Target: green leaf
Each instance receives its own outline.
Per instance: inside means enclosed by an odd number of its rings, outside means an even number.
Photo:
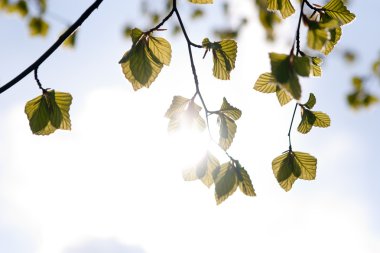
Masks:
[[[180,96],[174,96],[172,102],[172,103],[169,108],[165,114],[165,117],[169,118],[169,119],[177,116],[177,115],[182,113],[186,109],[188,104],[190,100],[184,97]]]
[[[212,4],[213,2],[213,0],[188,0],[189,2],[197,4]]]
[[[76,39],[77,31],[76,31],[73,33],[64,41],[63,46],[67,47],[68,48],[74,48],[76,43]]]
[[[70,106],[72,102],[72,96],[68,93],[58,92],[52,91],[45,91],[42,95],[35,98],[27,102],[25,108],[25,112],[28,118],[30,127],[33,133],[37,135],[48,135],[54,132],[56,129],[69,130],[71,129],[71,123],[69,113]]]
[[[247,171],[241,165],[239,162],[240,161],[235,161],[235,171],[237,175],[237,178],[239,182],[239,188],[245,195],[250,196],[256,196],[256,194],[249,175]]]
[[[321,51],[324,46],[328,40],[329,35],[327,31],[324,29],[320,29],[316,28],[312,29],[310,26],[307,35],[307,43],[309,48],[316,50]]]
[[[314,94],[312,93],[310,93],[308,101],[304,104],[303,105],[309,109],[312,109],[316,103],[316,98]]]
[[[326,43],[322,51],[325,55],[328,55],[333,49],[340,39],[342,34],[342,29],[339,27],[337,27],[337,28],[329,30],[330,36],[329,35],[329,39]]]
[[[314,57],[310,58],[312,59],[311,71],[311,75],[318,77],[322,75],[322,68],[321,70],[322,59],[318,57]]]
[[[128,51],[127,51],[119,62],[121,64],[124,75],[132,84],[134,91],[146,86],[148,88],[157,77],[164,65],[169,65],[171,58],[171,46],[164,38],[156,37],[144,33],[136,28],[131,31],[131,36],[133,43],[132,48]]]
[[[290,65],[290,58],[289,56],[285,54],[269,53],[269,55],[271,62],[271,70],[272,74],[279,83],[283,84],[288,82],[290,78],[290,72],[292,69]]]
[[[312,112],[316,118],[314,124],[313,122],[313,126],[325,128],[330,126],[331,121],[329,116],[327,114],[317,111],[319,112]]]
[[[290,150],[277,157],[273,160],[272,165],[273,172],[276,178],[280,185],[285,191],[289,191],[294,183],[298,178],[306,180],[311,180],[315,179],[316,175],[316,170],[317,160],[312,156],[306,153],[300,152],[294,152]]]
[[[301,97],[301,85],[300,85],[298,77],[294,72],[290,72],[288,83],[284,84],[282,84],[282,87],[286,89],[292,96],[294,99],[299,100]]]
[[[171,58],[171,52],[172,54],[171,46],[169,42],[163,38],[157,37],[153,37],[151,36],[148,41],[149,45],[148,45],[154,56],[163,64],[168,66],[170,64]]]
[[[241,110],[235,107],[231,106],[228,102],[224,96],[223,101],[223,103],[220,109],[220,112],[224,114],[226,116],[232,119],[233,120],[237,120],[241,117],[242,113]]]
[[[214,182],[213,177],[213,173],[220,165],[218,159],[209,152],[207,152],[207,153],[198,164],[192,168],[189,169],[184,171],[183,174],[184,180],[189,181],[199,179],[208,187],[210,187]]]
[[[219,145],[222,149],[227,150],[230,146],[231,145],[236,132],[237,127],[235,121],[236,120],[238,120],[241,116],[241,110],[238,109],[230,105],[227,100],[223,97],[223,103],[219,111],[217,112],[218,116],[218,123],[220,127],[220,132]]]
[[[323,9],[327,15],[339,21],[342,25],[347,24],[354,20],[355,19],[355,15],[349,11],[341,0],[330,0],[326,5],[322,7],[322,11]]]
[[[300,123],[297,129],[299,132],[305,134],[309,132],[312,128],[316,120],[316,116],[310,111],[306,109],[302,109],[301,114],[302,114],[302,118]]]
[[[276,80],[272,75],[271,73],[267,72],[262,74],[261,74],[257,80],[253,88],[258,91],[260,92],[267,93],[272,93],[276,92],[278,84]]]
[[[278,10],[280,11],[282,16],[284,19],[292,15],[295,11],[295,10],[290,1],[291,0],[268,0],[268,10],[274,11]]]
[[[235,192],[239,184],[235,170],[236,169],[232,166],[234,165],[229,162],[228,163],[222,164],[220,168],[219,172],[214,180],[215,182],[215,197],[217,204],[220,204]]]
[[[308,56],[297,57],[297,55],[294,59],[294,69],[297,74],[304,77],[308,77],[310,74],[310,68],[311,64],[310,59]]]
[[[235,64],[237,52],[237,45],[236,41],[228,39],[217,42],[211,43],[208,38],[205,38],[202,43],[203,47],[205,47],[207,51],[212,50],[213,58],[213,75],[217,78],[223,80],[230,80],[230,72],[235,68]]]
[[[278,86],[276,90],[276,94],[279,102],[281,106],[283,106],[290,102],[293,98],[286,90]]]
[[[30,35],[33,36],[46,36],[48,32],[49,28],[49,24],[39,17],[32,17],[29,22],[29,27]]]
[[[218,118],[218,123],[220,126],[220,130],[219,132],[220,136],[219,141],[219,145],[223,150],[227,150],[231,145],[235,136],[237,128],[237,126],[234,120],[233,120],[221,113]]]

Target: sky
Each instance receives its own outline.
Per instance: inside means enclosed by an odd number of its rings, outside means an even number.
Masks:
[[[32,136],[24,110],[25,103],[41,93],[31,74],[0,96],[0,253],[63,253],[238,252],[358,252],[373,253],[380,252],[379,158],[378,153],[379,106],[359,112],[350,110],[345,101],[345,94],[350,91],[350,78],[352,74],[369,72],[371,62],[380,54],[380,35],[371,30],[380,5],[380,1],[370,0],[366,5],[353,0],[350,9],[358,15],[356,21],[344,28],[342,40],[323,65],[323,77],[316,79],[303,79],[303,102],[311,91],[317,96],[316,108],[329,114],[333,122],[329,129],[314,129],[306,136],[293,129],[292,141],[294,150],[307,152],[318,158],[317,180],[313,181],[296,181],[291,192],[285,193],[275,181],[270,162],[288,148],[287,135],[294,103],[280,108],[275,96],[257,93],[252,88],[258,76],[270,69],[268,52],[288,53],[297,17],[292,17],[278,31],[279,43],[269,44],[263,40],[265,36],[251,11],[250,1],[235,1],[233,12],[251,14],[252,20],[239,38],[237,62],[229,82],[213,79],[211,58],[202,60],[203,50],[193,51],[202,91],[208,107],[218,109],[225,95],[230,103],[244,112],[238,123],[238,131],[229,153],[240,161],[250,174],[257,194],[255,198],[247,197],[238,191],[220,205],[216,205],[213,191],[198,182],[184,182],[181,169],[191,166],[206,146],[203,139],[186,136],[168,136],[167,120],[163,117],[175,94],[190,98],[195,92],[185,41],[180,37],[171,37],[164,32],[158,34],[171,41],[173,52],[172,63],[165,67],[150,88],[135,92],[122,73],[118,61],[132,43],[122,37],[122,27],[128,20],[140,25],[137,1],[105,1],[80,29],[77,46],[74,50],[60,49],[39,68],[39,77],[44,86],[72,94],[74,98],[71,108],[72,132],[59,131],[48,137]],[[41,55],[55,40],[65,27],[55,21],[49,36],[43,39],[29,37],[24,23],[17,17],[0,15],[0,84],[6,83]],[[200,42],[206,36],[213,38],[209,28],[223,23],[216,6],[205,6],[210,14],[206,20],[194,22],[185,19],[187,31],[194,42]],[[73,22],[93,1],[64,1],[50,0],[52,12]],[[347,48],[354,49],[360,56],[356,65],[347,66],[339,56]],[[185,15],[188,11],[190,4],[185,2],[179,6]],[[142,19],[141,28],[147,23]]]

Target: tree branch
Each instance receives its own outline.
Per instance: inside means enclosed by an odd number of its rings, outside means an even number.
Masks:
[[[292,151],[291,136],[291,132],[292,128],[295,115],[297,108],[299,104],[297,103],[296,103],[292,117],[288,133],[289,143],[289,150]]]
[[[98,8],[103,1],[104,0],[96,0],[79,18],[76,22],[71,25],[58,39],[50,48],[33,63],[16,77],[1,87],[0,88],[0,94],[4,92],[16,84],[24,78],[34,70],[38,68],[41,64],[53,54],[70,35],[77,30],[77,28],[81,26],[84,21],[92,14],[94,10]]]

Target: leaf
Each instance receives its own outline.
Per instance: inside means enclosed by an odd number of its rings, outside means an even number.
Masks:
[[[172,102],[172,103],[169,108],[165,114],[165,117],[169,118],[169,119],[174,117],[183,112],[186,108],[190,100],[184,97],[180,96],[174,96]]]
[[[33,36],[46,36],[48,32],[49,28],[49,24],[41,18],[39,17],[32,17],[29,21],[29,27],[30,35]]]
[[[254,189],[249,175],[247,171],[240,165],[239,161],[235,161],[235,169],[239,183],[239,188],[245,195],[250,196],[256,196],[255,190]]]
[[[217,113],[218,115],[218,123],[220,127],[220,131],[219,132],[220,136],[219,141],[219,145],[222,149],[227,150],[230,146],[231,145],[236,132],[237,127],[235,121],[236,120],[238,120],[241,116],[241,110],[238,109],[230,105],[227,100],[223,97],[223,103],[220,109]]]
[[[292,69],[290,65],[290,58],[289,56],[285,54],[269,53],[269,55],[271,63],[271,70],[272,74],[279,83],[283,84],[288,82],[290,78],[290,73]]]
[[[307,35],[307,43],[309,48],[316,50],[321,51],[324,46],[328,40],[329,35],[327,31],[324,29],[313,28],[315,29],[309,28]]]
[[[25,112],[28,118],[30,127],[33,133],[37,135],[48,135],[54,132],[56,129],[69,130],[71,129],[71,123],[69,113],[70,106],[72,102],[72,97],[69,93],[57,92],[51,90],[49,91],[44,91],[43,95],[37,97],[27,102],[25,108]]]
[[[276,90],[276,94],[279,102],[281,106],[283,106],[290,102],[293,98],[286,90],[278,86]]]
[[[324,10],[326,14],[332,18],[337,19],[342,25],[347,24],[354,20],[355,18],[355,14],[354,14],[349,11],[341,0],[330,0],[326,5],[322,7],[322,10]]]
[[[310,58],[307,56],[297,57],[297,55],[294,59],[294,69],[297,74],[304,77],[308,77],[310,74],[310,64],[311,66]]]
[[[290,72],[289,79],[288,83],[284,84],[282,84],[282,87],[286,89],[292,96],[294,98],[298,101],[301,97],[301,86],[299,82],[298,76],[293,72]]]
[[[291,0],[268,0],[268,10],[274,11],[278,10],[280,11],[282,16],[284,19],[292,15],[295,11],[295,10],[290,1]]]
[[[237,120],[241,117],[242,113],[241,110],[235,107],[231,106],[228,102],[224,96],[223,101],[223,103],[220,109],[220,112],[224,114],[226,116],[232,119],[233,120]]]
[[[220,168],[219,172],[214,180],[215,182],[215,197],[217,204],[220,204],[235,192],[239,184],[237,178],[237,176],[235,170],[233,166],[229,161],[228,163],[222,164]]]
[[[197,4],[212,4],[213,2],[213,0],[188,0],[189,2]]]
[[[322,51],[325,55],[328,55],[333,49],[340,39],[342,34],[342,29],[340,27],[333,29],[329,30],[330,36],[330,38],[326,43]]]
[[[300,123],[297,129],[299,132],[305,134],[309,132],[312,128],[316,120],[316,116],[310,111],[306,109],[303,109],[301,113],[302,113],[302,118]]]
[[[230,80],[230,72],[235,68],[235,64],[237,52],[237,45],[236,41],[228,39],[217,42],[211,43],[208,38],[205,38],[202,43],[202,46],[206,48],[207,51],[212,50],[213,60],[213,75],[217,78],[223,80]]]
[[[64,41],[63,46],[70,48],[74,48],[76,43],[76,39],[77,31],[73,33]]]
[[[168,66],[170,64],[171,58],[171,52],[172,54],[171,46],[169,42],[163,38],[157,37],[153,37],[151,36],[148,42],[149,44],[149,48],[152,52],[155,57],[163,64]]]
[[[278,84],[276,80],[272,75],[271,73],[267,72],[260,75],[253,88],[258,91],[260,92],[267,93],[272,93],[276,92]]]
[[[290,150],[275,158],[272,162],[272,166],[273,172],[276,178],[280,185],[285,191],[289,191],[294,183],[298,178],[306,180],[314,180],[316,176],[316,168],[317,162],[316,158],[306,153],[300,152],[295,152]]]
[[[303,105],[309,109],[312,109],[316,103],[316,98],[314,94],[312,93],[310,93],[308,101],[304,104]]]
[[[314,115],[316,119],[313,125],[313,126],[325,128],[330,126],[331,121],[329,116],[326,114],[322,112],[312,112]]]
[[[322,70],[320,65],[322,64],[322,59],[318,57],[313,57],[311,58],[312,60],[311,71],[311,75],[318,77],[322,75]]]
[[[189,169],[183,172],[183,174],[184,180],[189,181],[199,179],[208,187],[210,187],[214,182],[213,177],[213,173],[215,169],[220,166],[218,159],[209,152],[207,152],[207,153],[198,164],[192,168]]]
[[[220,130],[219,132],[220,136],[219,141],[219,145],[223,150],[227,150],[231,145],[235,136],[237,128],[236,122],[223,114],[220,114],[218,118],[218,123],[220,126]]]
[[[146,34],[136,28],[131,31],[131,36],[133,43],[132,48],[128,51],[127,51],[119,62],[121,64],[124,75],[132,84],[135,91],[143,87],[149,88],[152,83],[157,77],[164,65],[169,65],[171,60],[171,45],[164,39],[159,37],[155,37],[149,34]]]
[[[168,129],[170,131],[175,131],[183,127],[190,128],[194,127],[201,131],[205,129],[206,125],[205,120],[198,114],[203,109],[191,100],[180,96],[175,96],[170,107],[164,116],[170,119]]]

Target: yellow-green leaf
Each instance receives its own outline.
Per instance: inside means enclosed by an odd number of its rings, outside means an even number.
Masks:
[[[210,187],[214,182],[213,178],[213,174],[214,170],[218,168],[220,165],[218,159],[209,152],[206,153],[206,154],[198,164],[192,168],[189,169],[184,171],[183,174],[184,180],[189,181],[199,179],[208,187]]]
[[[298,178],[306,180],[313,180],[316,176],[316,172],[317,162],[316,158],[306,153],[300,152],[295,152],[290,150],[277,157],[273,160],[272,165],[273,172],[276,178],[280,185],[285,191],[289,191],[294,183]]]
[[[69,113],[70,106],[72,102],[72,97],[69,93],[57,92],[52,90],[48,91],[44,91],[43,95],[39,96],[32,100],[27,102],[25,108],[25,112],[28,118],[30,127],[33,133],[37,135],[48,135],[54,132],[56,129],[69,130],[71,129],[71,123]]]
[[[170,118],[174,117],[180,113],[181,113],[186,110],[188,103],[191,100],[181,96],[174,96],[172,102],[172,103],[169,108],[165,114],[165,117]]]
[[[289,74],[289,79],[287,83],[280,85],[284,88],[291,94],[294,99],[299,100],[301,97],[301,85],[300,85],[298,77],[294,71],[291,71]]]
[[[300,123],[297,129],[299,132],[305,134],[309,132],[312,128],[316,120],[316,118],[314,114],[310,111],[306,109],[302,109],[302,118]]]
[[[342,29],[339,27],[337,27],[337,28],[329,30],[329,35],[330,33],[329,39],[326,43],[323,49],[322,48],[322,53],[324,53],[326,55],[328,55],[333,49],[340,39],[342,34]]]
[[[237,45],[236,41],[228,39],[217,42],[211,43],[206,37],[201,44],[205,47],[207,51],[212,50],[213,60],[213,75],[217,78],[223,80],[230,80],[230,72],[235,68],[235,64],[237,52]]]
[[[284,19],[292,15],[295,11],[295,10],[290,1],[291,0],[268,0],[268,10],[275,11],[277,10],[281,12],[281,14]]]
[[[235,170],[239,184],[239,188],[245,195],[250,196],[256,196],[256,194],[249,175],[247,171],[240,165],[239,161],[235,161]]]
[[[46,36],[48,32],[49,28],[49,24],[46,21],[39,17],[32,17],[29,22],[29,27],[30,35],[33,36]]]
[[[313,110],[312,114],[313,113],[315,117],[316,118],[314,123],[313,126],[325,128],[330,126],[331,121],[330,118],[326,113],[320,112],[319,111],[315,112]]]
[[[63,46],[70,48],[74,48],[76,43],[76,39],[77,31],[73,33],[64,41]]]
[[[297,74],[304,77],[308,77],[310,74],[310,68],[311,62],[309,57],[307,56],[297,57],[297,55],[294,59],[294,69]]]
[[[221,113],[218,118],[218,123],[220,127],[219,133],[220,135],[219,141],[219,145],[223,150],[227,150],[231,145],[235,136],[237,128],[235,121]]]
[[[279,85],[276,90],[276,95],[279,102],[281,106],[283,106],[290,102],[293,98],[286,90],[287,89],[281,88]]]
[[[312,57],[311,60],[312,58],[311,72],[310,74],[314,76],[318,77],[322,75],[322,68],[321,70],[322,59],[318,57]]]
[[[155,57],[163,64],[165,65],[169,65],[171,60],[171,52],[172,54],[171,46],[169,42],[163,38],[150,36],[148,43],[149,43],[149,48],[152,52]]]
[[[189,2],[197,4],[212,4],[213,2],[213,0],[188,0]]]
[[[235,170],[232,164],[230,163],[226,163],[221,165],[219,172],[214,181],[215,181],[215,197],[217,204],[220,204],[235,192],[239,184]]]
[[[303,105],[305,106],[309,109],[312,109],[316,103],[316,98],[314,94],[312,93],[310,93],[308,101]]]
[[[262,74],[261,74],[257,80],[253,88],[258,91],[260,92],[267,93],[272,93],[276,92],[276,91],[278,84],[276,80],[272,75],[271,73],[267,72]]]
[[[355,14],[354,14],[349,11],[341,0],[330,0],[326,5],[322,7],[322,10],[324,10],[326,14],[332,18],[337,19],[342,25],[347,24],[354,20],[355,18]]]
[[[223,103],[220,109],[220,112],[224,114],[226,116],[232,119],[233,120],[237,120],[241,117],[242,113],[241,110],[235,107],[231,106],[228,102],[224,96],[223,101]]]
[[[279,83],[283,84],[288,82],[290,78],[290,74],[293,70],[290,64],[290,59],[289,55],[284,54],[270,53],[269,54],[269,55],[271,63],[271,70],[272,74]]]
[[[329,35],[327,31],[325,29],[321,29],[315,28],[314,29],[310,27],[307,34],[307,43],[309,48],[316,50],[321,51],[324,46],[328,40]]]

